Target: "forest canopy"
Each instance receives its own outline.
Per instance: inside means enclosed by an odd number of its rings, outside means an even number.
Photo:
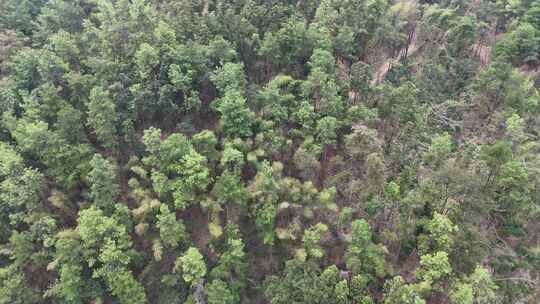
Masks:
[[[131,304],[265,304],[537,304],[540,295],[540,0],[0,0],[0,304],[60,303]]]

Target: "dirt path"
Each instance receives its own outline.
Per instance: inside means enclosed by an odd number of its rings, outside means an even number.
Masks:
[[[418,49],[418,42],[417,44],[418,36],[418,26],[415,24],[411,32],[409,32],[409,37],[407,46],[399,50],[398,56],[395,58],[388,58],[381,63],[375,65],[373,78],[371,82],[372,86],[382,82],[388,72],[394,64],[398,63],[409,56],[414,54]],[[417,5],[417,0],[402,0],[399,2],[408,3],[412,5]]]
[[[374,75],[373,80],[372,78],[371,84],[374,85],[381,83],[384,79],[389,70],[391,69],[394,64],[398,63],[402,60],[409,56],[413,55],[418,49],[418,45],[417,41],[418,37],[418,33],[417,26],[415,26],[411,34],[411,38],[409,44],[405,47],[400,50],[397,58],[389,58],[385,61],[379,66],[375,68]]]

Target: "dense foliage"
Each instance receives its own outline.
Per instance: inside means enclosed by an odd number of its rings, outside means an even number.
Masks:
[[[149,303],[238,304],[242,303],[305,304],[478,304],[537,303],[540,298],[540,59],[540,0],[14,0],[0,0],[0,303]]]

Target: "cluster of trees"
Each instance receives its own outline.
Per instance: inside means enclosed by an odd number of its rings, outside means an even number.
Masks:
[[[0,303],[162,303],[225,304],[258,303],[415,304],[446,303],[451,304],[536,303],[540,296],[540,73],[540,0],[461,0],[235,0],[0,0]]]

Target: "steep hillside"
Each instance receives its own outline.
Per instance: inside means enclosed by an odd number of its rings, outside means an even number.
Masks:
[[[0,303],[229,304],[265,303],[276,304],[539,304],[540,295],[540,107],[539,102],[540,0],[0,0]]]

